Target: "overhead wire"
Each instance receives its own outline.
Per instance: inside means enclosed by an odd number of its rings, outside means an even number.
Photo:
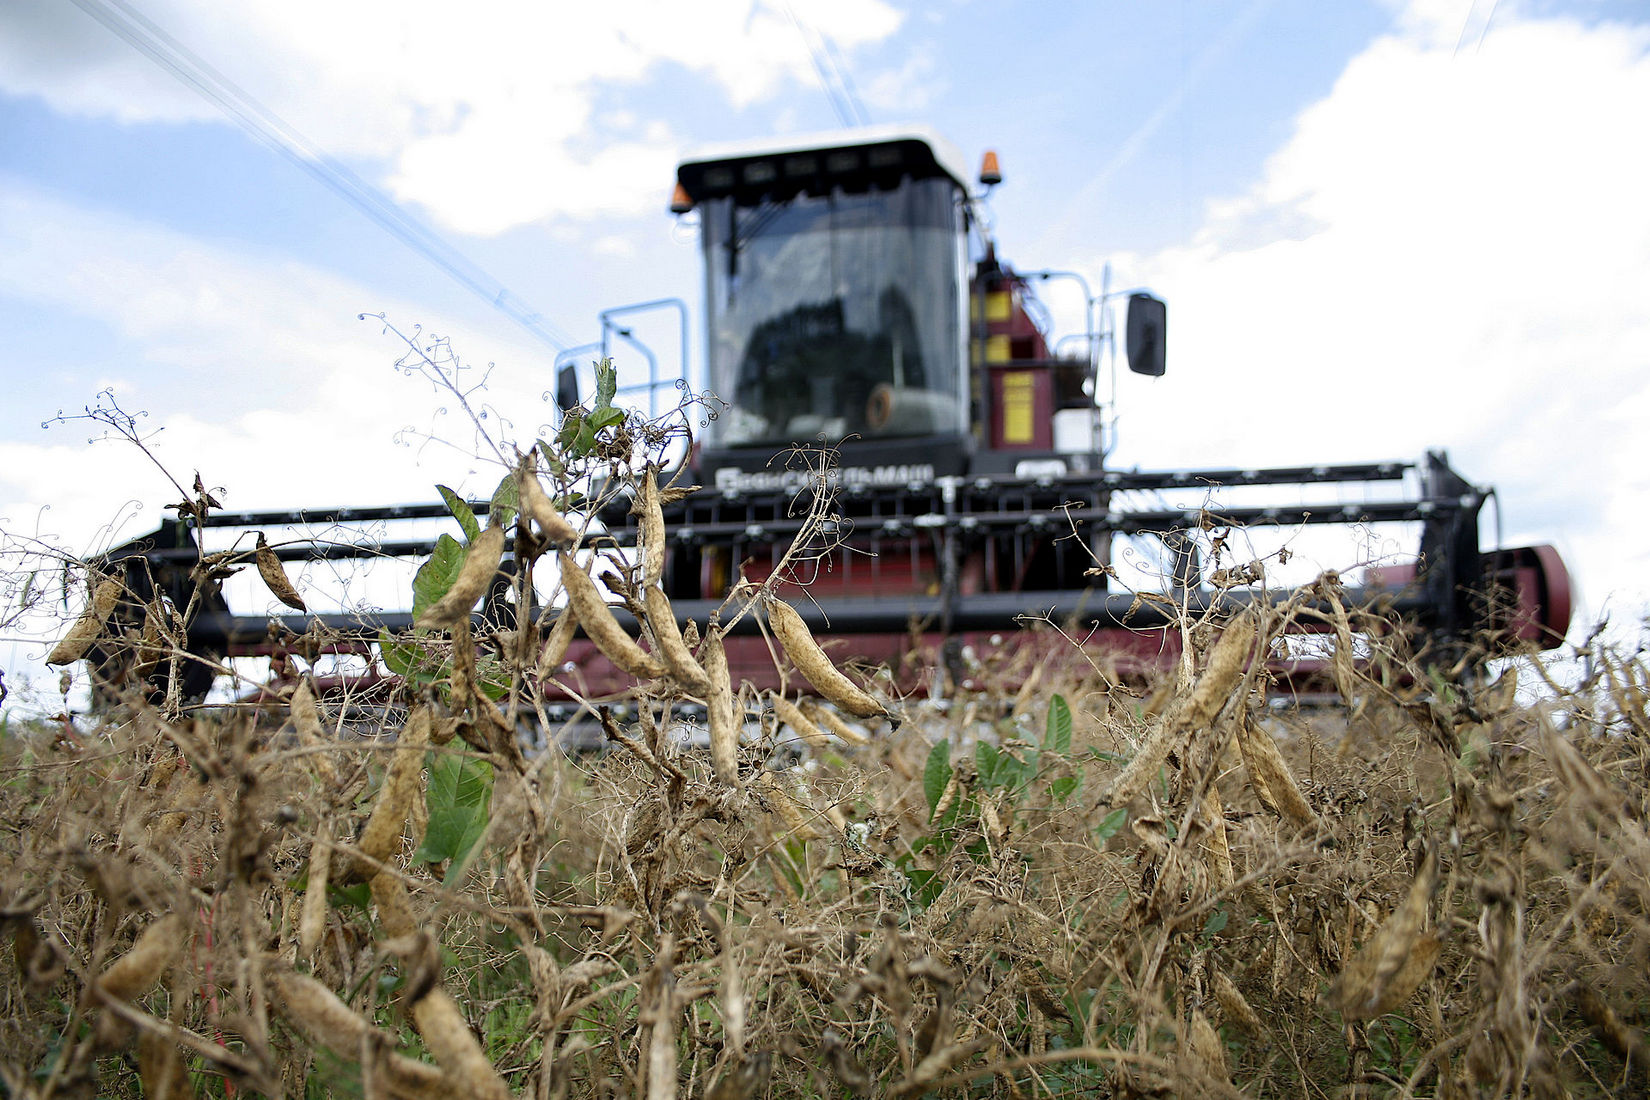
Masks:
[[[1477,7],[1477,0],[1470,0],[1467,13],[1463,21],[1463,25],[1452,53],[1452,58],[1458,57],[1466,41]],[[1499,0],[1492,0],[1490,10],[1480,29],[1475,46],[1475,53],[1481,49],[1499,7]]]
[[[859,98],[840,56],[832,56],[836,51],[830,39],[814,29],[799,16],[790,0],[785,0],[783,7],[805,45],[822,90],[831,103],[840,123],[845,127],[869,125],[870,116]]]
[[[351,170],[194,53],[126,0],[71,0],[80,9],[231,118],[249,134],[350,203],[353,207],[464,287],[510,318],[541,342],[560,353],[573,341],[510,289],[434,231],[407,213],[400,205]]]
[[[1185,105],[1191,94],[1251,31],[1277,0],[1250,0],[1199,53],[1178,83],[1114,151],[1108,161],[1068,199],[1057,216],[1048,220],[1035,246],[1041,251],[1053,242],[1070,237],[1080,217],[1095,208],[1099,198],[1116,175],[1143,150],[1165,124]]]
[[[816,33],[824,48],[823,53],[847,101],[853,109],[859,125],[869,125],[871,120],[868,111],[858,93],[846,61],[833,38],[823,32],[816,29]]]

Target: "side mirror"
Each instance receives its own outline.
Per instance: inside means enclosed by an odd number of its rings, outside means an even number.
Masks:
[[[556,382],[556,403],[561,412],[567,412],[580,404],[576,367],[570,363],[560,368]]]
[[[1126,355],[1129,369],[1134,373],[1155,377],[1164,376],[1166,364],[1166,303],[1147,293],[1136,293],[1129,296],[1126,327]]]

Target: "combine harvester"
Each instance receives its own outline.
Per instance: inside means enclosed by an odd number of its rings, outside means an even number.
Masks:
[[[1344,597],[1403,627],[1439,661],[1470,646],[1554,648],[1570,620],[1569,575],[1551,546],[1483,549],[1479,518],[1489,494],[1454,471],[1440,452],[1416,462],[1148,472],[1107,469],[1102,395],[1112,299],[1127,297],[1126,356],[1130,371],[1157,377],[1165,372],[1166,306],[1148,293],[1086,295],[1086,331],[1054,341],[1032,289],[1060,272],[1016,272],[999,260],[962,162],[949,145],[922,131],[877,129],[696,155],[679,165],[672,211],[697,217],[704,259],[707,389],[722,406],[696,442],[684,480],[706,487],[666,509],[671,541],[664,586],[680,618],[705,623],[740,580],[766,581],[806,522],[818,476],[775,455],[824,444],[834,452],[827,521],[815,525],[798,607],[839,659],[891,666],[910,690],[938,665],[962,674],[960,654],[1024,645],[1027,617],[1061,623],[1120,668],[1173,662],[1181,644],[1168,601],[1143,601],[1108,576],[1119,539],[1161,547],[1165,592],[1183,611],[1276,597],[1262,586],[1208,585],[1198,549],[1226,527],[1293,535],[1322,524],[1420,533],[1413,563],[1370,570]],[[204,534],[217,546],[252,530],[269,531],[287,560],[429,555],[433,538],[287,541],[295,533],[444,517],[438,505],[210,514]],[[274,653],[318,619],[368,652],[379,629],[409,630],[411,614],[237,615],[214,593],[187,624],[188,650],[205,658]],[[191,606],[199,554],[194,524],[180,519],[111,552],[133,594],[160,588],[178,608]],[[581,636],[568,651],[565,679],[588,697],[618,695],[634,685]],[[749,615],[744,635],[727,639],[732,674],[765,688],[777,682],[769,647]],[[614,502],[599,515],[613,543],[634,544],[627,499]],[[574,366],[559,370],[557,402],[567,409],[579,400]],[[1320,670],[1321,659],[1274,662],[1282,682]],[[481,615],[507,619],[505,574]],[[198,695],[211,681],[206,663],[190,664],[186,689]],[[986,190],[1001,180],[991,153],[977,179]]]

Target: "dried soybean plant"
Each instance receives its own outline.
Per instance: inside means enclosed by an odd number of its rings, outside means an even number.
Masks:
[[[1521,703],[1513,679],[1429,674],[1376,610],[1349,607],[1334,576],[1234,615],[1185,621],[1183,671],[1140,689],[1080,660],[983,666],[976,690],[926,704],[892,701],[841,673],[773,583],[739,584],[716,619],[681,625],[663,587],[666,507],[689,487],[663,476],[660,428],[627,418],[593,430],[583,454],[560,442],[505,458],[515,497],[477,525],[446,589],[420,606],[419,663],[379,732],[354,730],[323,683],[304,677],[262,714],[175,713],[136,695],[90,737],[8,737],[0,747],[0,916],[13,956],[0,978],[0,1078],[13,1096],[217,1094],[423,1096],[1002,1096],[1629,1095],[1644,1088],[1650,850],[1645,838],[1650,682],[1643,653],[1595,653],[1596,681]],[[1322,706],[1292,713],[1269,702],[1269,654],[1302,621],[1335,636]],[[552,725],[549,696],[573,693],[612,750],[580,758],[532,748],[521,732]],[[743,617],[767,625],[791,690],[763,694],[734,680],[730,627]],[[566,656],[575,643],[592,645],[638,681],[625,706],[588,697]],[[605,492],[631,497],[640,534],[633,552],[585,520]],[[514,616],[472,614],[511,550]],[[90,591],[90,646],[112,640]]]
[[[517,514],[501,508],[471,540],[460,569],[417,616],[418,646],[443,675],[407,692],[405,721],[388,737],[357,739],[301,676],[280,714],[185,715],[138,690],[69,759],[39,759],[48,743],[19,745],[5,821],[18,844],[5,855],[3,911],[20,967],[7,986],[6,1088],[17,1095],[136,1088],[121,1050],[138,1050],[137,1074],[146,1093],[193,1090],[181,1068],[268,1093],[343,1074],[369,1092],[448,1094],[463,1086],[502,1095],[506,1081],[492,1032],[511,1033],[508,1063],[529,1055],[538,1092],[566,1092],[585,1070],[587,1083],[661,1072],[682,1009],[694,1000],[666,987],[650,1000],[650,1059],[629,1061],[621,1015],[596,1065],[556,1061],[591,1048],[589,1010],[670,969],[684,900],[705,883],[691,848],[707,825],[812,834],[815,809],[801,785],[761,778],[761,748],[741,745],[744,717],[714,623],[683,636],[662,588],[663,506],[682,486],[659,486],[657,462],[630,473],[627,433],[661,442],[654,428],[621,421],[596,434],[594,455],[608,464],[607,491],[634,481],[642,535],[634,566],[587,536],[558,509],[581,476],[563,454],[530,450],[513,470]],[[577,769],[550,752],[528,759],[516,731],[543,704],[536,687],[555,675],[576,629],[639,680],[643,718],[626,732],[601,710],[614,740],[653,772],[626,800],[655,815],[656,861],[578,818],[564,826],[549,815],[569,791],[618,789],[638,778],[619,761]],[[118,577],[92,577],[86,610],[49,656],[58,665],[136,644],[114,612],[130,594]],[[689,698],[708,706],[712,753],[708,770],[663,734],[674,704]],[[507,630],[471,620],[513,537],[518,626]],[[302,608],[303,598],[262,536],[239,558],[214,558],[216,569],[249,561],[281,603]],[[531,618],[534,565],[553,550],[567,605]],[[604,561],[617,567],[600,581],[636,613],[644,638],[627,635],[591,575]],[[631,882],[650,884],[619,906],[607,889],[616,850]],[[489,786],[490,798],[465,801],[435,782]],[[484,1004],[509,1005],[505,1021],[478,1018]]]

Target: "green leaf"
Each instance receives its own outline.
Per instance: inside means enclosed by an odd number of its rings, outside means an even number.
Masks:
[[[1079,776],[1064,776],[1052,781],[1050,788],[1051,793],[1056,801],[1064,803],[1077,788],[1080,781]]]
[[[1097,839],[1103,844],[1118,833],[1126,822],[1128,812],[1126,806],[1113,810],[1096,829]]]
[[[976,745],[976,769],[981,786],[988,791],[996,789],[1000,784],[999,770],[1003,770],[1003,765],[1014,763],[1011,759],[1004,759],[995,746],[980,740]]]
[[[508,694],[512,679],[510,669],[496,656],[489,655],[477,660],[475,674],[475,685],[491,700],[498,702]]]
[[[612,409],[612,404],[617,388],[616,370],[610,358],[606,358],[595,364],[596,386],[596,402],[594,411],[599,414]]]
[[[781,848],[789,858],[777,861],[779,869],[797,896],[806,897],[809,893],[810,882],[804,879],[802,868],[806,866],[805,845],[803,841],[793,839],[784,843]]]
[[[579,426],[583,420],[582,410],[575,409],[568,412],[555,438],[556,446],[560,451],[571,451],[578,436]]]
[[[443,533],[437,540],[431,558],[420,567],[413,581],[413,613],[415,618],[446,594],[456,580],[462,567],[466,552],[463,545],[449,535]]]
[[[335,908],[356,907],[366,911],[371,901],[371,884],[361,883],[346,887],[340,887],[329,883],[327,889],[329,900]]]
[[[591,416],[581,409],[575,409],[568,413],[556,437],[556,444],[564,454],[573,458],[583,458],[588,456],[596,446],[595,429]],[[559,464],[552,462],[553,469]]]
[[[470,756],[451,753],[431,753],[429,785],[427,791],[428,823],[423,841],[414,858],[426,862],[451,861],[448,878],[450,883],[456,874],[462,873],[487,824],[494,775],[491,763]]]
[[[623,423],[625,419],[625,413],[621,410],[614,407],[594,413],[590,420],[590,424],[593,430],[597,431]]]
[[[938,876],[935,871],[927,869],[912,869],[904,872],[916,904],[924,908],[932,904],[944,887],[946,880]]]
[[[950,780],[952,771],[950,764],[950,743],[943,740],[936,743],[931,750],[924,767],[923,788],[932,815]]]
[[[1226,926],[1229,920],[1229,914],[1225,908],[1218,908],[1209,915],[1202,931],[1202,936],[1207,939],[1221,932]]]
[[[507,526],[514,521],[520,507],[520,486],[515,474],[511,472],[506,474],[501,480],[491,498],[489,511],[491,522],[503,526]]]
[[[1069,754],[1072,734],[1072,716],[1069,706],[1063,696],[1056,694],[1050,700],[1048,711],[1047,725],[1043,745],[1044,749],[1063,756]]]
[[[547,463],[551,473],[559,477],[565,473],[565,467],[555,450],[549,442],[541,438],[536,443],[537,449]]]
[[[1023,791],[1037,775],[1039,766],[1038,750],[1033,747],[1017,750],[1024,753],[1023,757],[1013,752],[1004,752],[1006,767],[1001,768],[999,778],[1002,786],[1013,788],[1017,793]]]
[[[436,653],[415,641],[402,641],[381,628],[378,638],[382,659],[391,672],[404,679],[412,686],[420,686],[446,679],[448,673],[444,659]]]
[[[417,666],[417,655],[413,646],[401,643],[385,629],[381,628],[378,637],[381,655],[386,666],[398,676],[406,677]]]
[[[472,509],[463,498],[448,486],[437,484],[437,489],[450,512],[460,525],[467,540],[473,542],[481,534],[481,527]]]

